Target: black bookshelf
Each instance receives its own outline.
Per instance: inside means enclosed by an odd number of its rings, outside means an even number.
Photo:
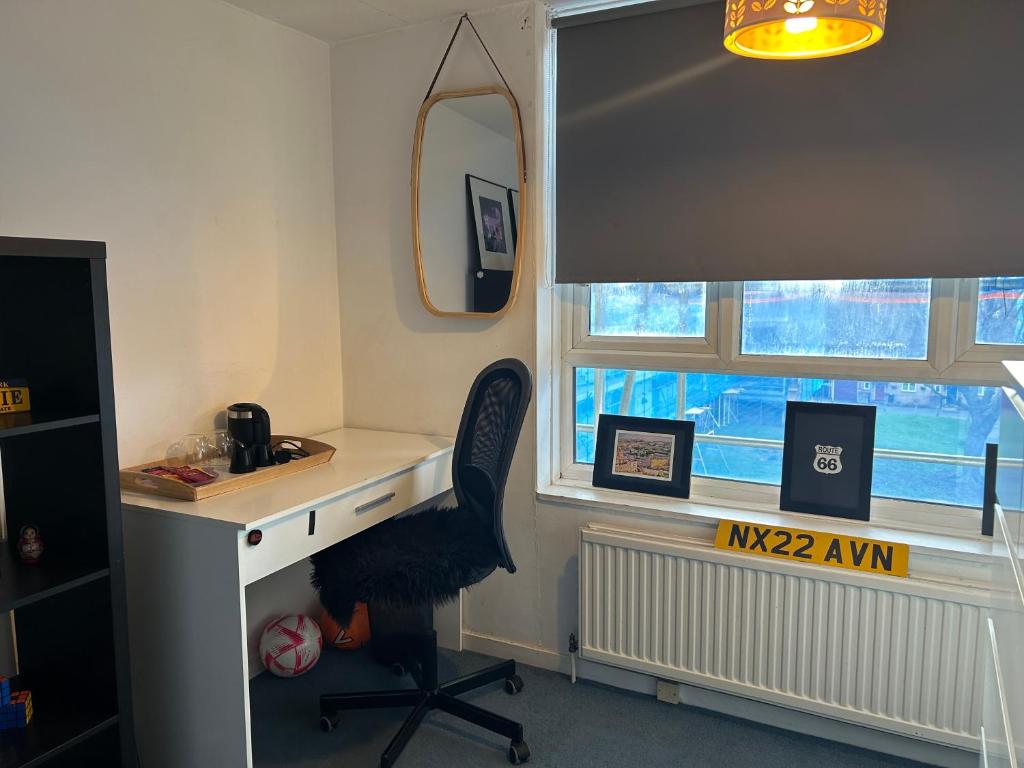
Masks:
[[[103,243],[0,237],[0,281],[3,285],[3,329],[0,333],[0,378],[28,379],[32,412],[0,415],[0,504],[7,538],[0,542],[0,623],[11,621],[18,668],[11,689],[32,691],[34,716],[26,728],[0,732],[0,768],[87,766],[138,768],[132,732],[121,518],[104,248]],[[35,565],[23,564],[15,551],[20,529],[27,523],[38,526],[46,548]],[[10,649],[0,645],[0,658],[11,659]]]

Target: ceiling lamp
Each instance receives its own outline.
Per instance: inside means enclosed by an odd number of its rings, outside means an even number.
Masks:
[[[879,41],[884,33],[888,0],[726,0],[726,13],[724,46],[730,51],[741,56],[765,59],[808,59],[839,55],[863,49]]]

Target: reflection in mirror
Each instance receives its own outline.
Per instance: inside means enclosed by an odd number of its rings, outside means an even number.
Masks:
[[[468,95],[442,94],[427,108],[418,155],[418,209],[414,214],[414,223],[418,224],[418,265],[424,302],[434,313],[494,313],[505,309],[512,299],[516,284],[518,228],[521,220],[519,126],[511,104],[504,92]]]

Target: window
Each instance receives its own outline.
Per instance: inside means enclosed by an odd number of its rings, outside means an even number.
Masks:
[[[924,360],[927,356],[931,287],[931,280],[839,280],[835,281],[777,281],[744,283],[743,294],[741,351],[745,354]]]
[[[1004,278],[985,278],[979,281],[977,308],[976,333],[975,338],[977,343],[987,345],[1024,344],[1024,277]]]
[[[957,385],[941,393],[933,386],[902,383],[876,386],[869,401],[857,395],[857,382],[846,380],[610,369],[576,368],[575,373],[575,463],[593,464],[597,413],[693,420],[697,437],[692,467],[694,475],[775,485],[780,483],[786,404],[788,400],[871,404],[877,406],[876,445],[873,494],[877,496],[978,507],[982,501],[984,444],[997,438],[999,408],[998,389]]]
[[[558,333],[562,351],[561,437],[556,465],[565,479],[588,480],[593,460],[598,414],[607,413],[694,420],[697,435],[693,463],[695,497],[704,489],[716,500],[765,498],[755,490],[780,483],[785,409],[788,400],[868,404],[878,407],[873,492],[920,521],[940,505],[947,509],[941,519],[975,514],[982,501],[985,443],[997,440],[1001,391],[997,385],[1006,378],[999,360],[1019,354],[1012,345],[1024,342],[1024,277],[975,280],[770,281],[710,284],[694,283],[616,284],[561,287],[565,310],[559,322],[571,325],[571,333]]]
[[[706,285],[701,283],[619,283],[593,285],[590,306],[590,333],[597,336],[703,337],[705,333],[706,309]]]

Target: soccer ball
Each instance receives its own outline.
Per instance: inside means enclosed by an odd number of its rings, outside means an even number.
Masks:
[[[259,653],[265,667],[275,675],[281,677],[294,677],[304,674],[316,664],[320,657],[322,645],[322,635],[317,623],[307,616],[299,614],[283,616],[265,627],[260,639]]]

